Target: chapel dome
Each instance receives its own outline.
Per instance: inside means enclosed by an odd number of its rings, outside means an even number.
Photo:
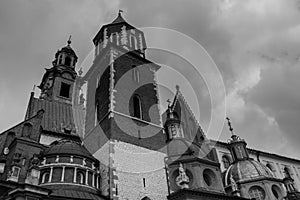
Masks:
[[[261,163],[252,159],[248,159],[246,160],[242,160],[234,163],[229,167],[225,173],[224,177],[224,181],[225,187],[230,185],[231,183],[231,177],[233,178],[235,182],[237,182],[255,179],[264,177],[273,178],[274,178],[274,176],[270,169]]]
[[[69,140],[61,139],[63,140],[56,141],[52,143],[51,144],[49,148],[44,152],[44,156],[47,156],[45,157],[52,155],[58,156],[59,155],[72,155],[90,159],[91,160],[95,161],[96,160],[92,155],[79,141]]]

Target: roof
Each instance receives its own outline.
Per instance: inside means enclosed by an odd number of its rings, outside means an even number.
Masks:
[[[50,155],[74,155],[79,156],[84,158],[88,158],[92,160],[96,160],[88,150],[78,141],[71,140],[67,140],[63,139],[63,140],[56,141],[52,143],[48,149],[44,151],[43,155],[45,156]]]
[[[112,22],[110,23],[113,24],[119,23],[126,22],[123,17],[122,18],[120,11],[116,19]]]
[[[259,162],[252,159],[249,159],[245,160],[239,161],[231,165],[227,170],[225,174],[225,178],[224,182],[226,186],[230,185],[232,181],[231,179],[233,178],[235,182],[251,180],[261,178],[274,178],[274,177],[271,171],[266,166]]]
[[[40,99],[33,97],[31,97],[26,115],[26,119],[30,117],[42,109],[45,111],[41,124],[42,128],[47,131],[61,133],[66,134],[65,130],[66,131],[71,131],[71,134],[76,135],[76,130],[74,121],[72,105],[63,102],[55,101],[51,101]]]
[[[289,161],[294,161],[292,162],[300,163],[300,160],[298,159],[288,157],[277,154],[272,153],[259,150],[250,148],[247,148],[248,152],[252,154],[256,154],[270,157],[277,159],[281,159]],[[222,146],[227,148],[228,144],[228,143],[222,141],[218,141],[210,139],[211,143],[216,143],[217,145]]]

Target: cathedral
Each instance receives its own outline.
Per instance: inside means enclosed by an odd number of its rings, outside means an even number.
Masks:
[[[94,61],[85,74],[76,66],[78,59],[69,39],[66,45],[56,52],[51,67],[47,68],[38,87],[40,91],[39,97],[31,92],[24,120],[0,134],[0,200],[156,200],[240,200],[245,199],[274,200],[278,199],[295,200],[300,199],[300,160],[249,148],[246,141],[239,137],[233,129],[229,117],[227,121],[231,135],[227,142],[215,141],[207,138],[177,85],[175,89],[175,95],[166,110],[160,110],[160,102],[156,73],[162,67],[146,58],[147,46],[144,33],[127,22],[120,13],[111,23],[102,26],[92,41],[94,45]],[[86,95],[82,94],[85,87]]]

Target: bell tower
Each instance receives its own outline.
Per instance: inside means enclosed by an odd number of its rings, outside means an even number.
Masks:
[[[46,72],[43,77],[40,85],[38,86],[41,90],[40,99],[43,99],[53,101],[59,101],[71,104],[72,100],[72,94],[74,82],[77,76],[75,69],[78,57],[74,51],[71,47],[71,35],[67,42],[67,46],[64,47],[55,54],[55,58],[52,64],[52,68],[46,70]]]
[[[102,190],[102,193],[114,199],[143,199],[139,195],[143,194],[151,199],[165,199],[167,195],[166,177],[164,167],[164,159],[165,155],[164,148],[166,143],[162,125],[159,107],[159,101],[157,89],[156,72],[161,67],[156,64],[146,59],[145,52],[146,48],[146,44],[143,32],[125,21],[120,11],[116,19],[109,24],[103,25],[93,40],[95,48],[95,57],[92,65],[82,79],[82,84],[87,83],[86,109],[84,142],[87,144],[87,148],[99,159],[101,163],[106,163],[106,168]],[[135,184],[129,187],[127,179],[133,181],[129,183]],[[152,177],[160,177],[155,179]],[[156,160],[159,162],[152,162]]]

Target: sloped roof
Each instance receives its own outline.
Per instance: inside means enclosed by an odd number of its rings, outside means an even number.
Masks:
[[[76,135],[76,130],[74,121],[72,105],[62,102],[45,100],[32,97],[30,100],[27,113],[25,118],[28,118],[35,114],[38,111],[42,109],[45,111],[42,121],[41,125],[43,129],[44,130],[52,132],[62,133],[66,134],[65,130],[70,130],[72,135]]]
[[[122,23],[122,22],[126,22],[123,17],[122,17],[120,13],[119,13],[117,17],[111,24]]]

